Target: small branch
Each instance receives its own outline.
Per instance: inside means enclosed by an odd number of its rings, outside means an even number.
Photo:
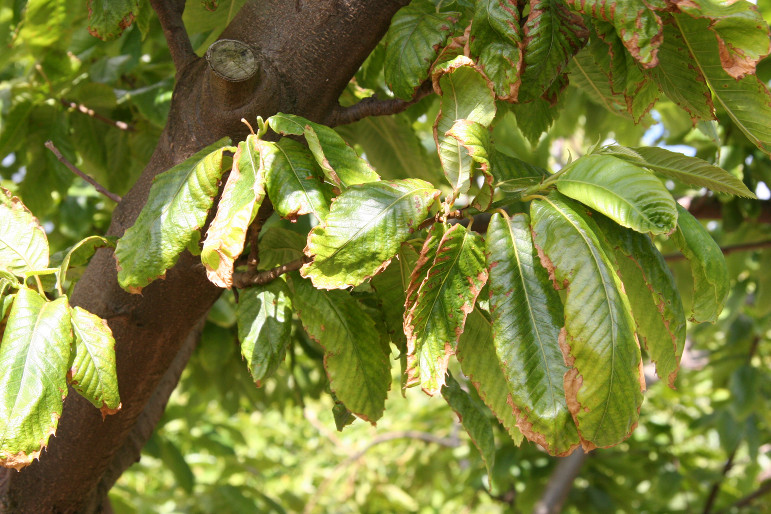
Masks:
[[[182,15],[185,5],[185,0],[150,0],[151,5],[158,17],[164,33],[169,49],[172,60],[178,73],[189,63],[197,58],[182,20]]]
[[[121,198],[119,195],[112,193],[94,179],[75,166],[65,158],[54,144],[50,140],[45,143],[45,145],[57,158],[61,162],[74,173],[82,178],[90,184],[100,193],[117,203],[121,203]]]
[[[574,480],[578,475],[583,464],[587,458],[587,454],[581,448],[577,448],[573,453],[566,457],[560,459],[552,474],[542,495],[541,498],[535,506],[533,512],[539,514],[550,514],[560,512],[565,500],[573,485]]]
[[[696,198],[681,198],[677,201],[694,216],[698,219],[722,219],[723,215],[723,204],[714,196],[704,196]],[[771,201],[767,200],[757,200],[755,201],[759,206],[757,218],[750,218],[753,222],[762,223],[771,223]]]
[[[233,273],[233,287],[239,288],[243,288],[255,285],[261,285],[266,284],[274,280],[280,276],[291,271],[299,270],[305,263],[310,262],[310,258],[305,257],[268,270],[260,271],[246,271]]]
[[[332,110],[325,123],[329,126],[335,126],[353,123],[369,116],[379,116],[395,114],[402,112],[412,105],[416,103],[433,92],[431,81],[425,81],[418,89],[412,99],[408,100],[396,99],[388,99],[384,100],[378,99],[376,95],[366,98],[355,104],[347,107],[338,106]]]
[[[84,105],[75,103],[62,98],[60,101],[65,107],[74,109],[99,121],[125,131],[133,132],[136,130],[133,126],[121,121],[112,120],[103,116]]]
[[[756,242],[744,243],[734,245],[730,245],[720,248],[723,254],[727,255],[731,253],[744,251],[748,251],[760,249],[771,248],[771,240],[770,240]],[[669,254],[664,256],[664,259],[669,262],[682,260],[686,258],[682,254],[676,253],[678,254]]]
[[[703,509],[703,514],[710,514],[718,495],[723,481],[733,466],[735,456],[739,446],[739,444],[736,446],[729,456],[722,470],[720,478],[713,483]]]
[[[720,512],[727,512],[732,511],[739,508],[746,507],[750,506],[755,500],[767,494],[771,493],[771,480],[767,480],[757,489],[753,492],[745,496],[726,509]]]

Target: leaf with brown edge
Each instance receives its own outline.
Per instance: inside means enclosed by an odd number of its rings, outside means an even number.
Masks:
[[[261,164],[259,139],[254,135],[249,135],[247,139],[239,144],[233,158],[233,164],[218,205],[216,214],[208,229],[201,254],[201,259],[206,269],[209,280],[220,288],[231,288],[233,283],[232,278],[235,260],[239,257],[243,250],[248,229],[265,197],[265,168]]]
[[[449,357],[454,353],[465,324],[466,316],[473,310],[478,294],[487,281],[488,274],[485,263],[482,237],[459,224],[447,231],[439,242],[433,262],[416,292],[413,283],[408,291],[404,327],[408,348],[408,373],[411,384],[419,381],[424,391],[430,395],[438,393],[444,383]]]
[[[518,7],[513,0],[479,0],[476,5],[471,30],[471,40],[470,49],[473,55],[478,56],[478,65],[494,85],[496,96],[501,100],[516,101],[520,84],[519,79],[522,63],[522,55],[520,46],[522,39]]]
[[[494,178],[490,170],[490,164],[488,153],[491,146],[489,129],[483,125],[471,120],[462,119],[456,121],[446,135],[453,137],[463,146],[474,163],[478,164],[477,170],[482,173],[483,179],[480,192],[473,198],[470,205],[480,211],[486,210],[492,202],[494,190],[493,185]]]

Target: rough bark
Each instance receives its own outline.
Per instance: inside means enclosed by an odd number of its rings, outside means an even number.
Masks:
[[[384,34],[395,11],[408,1],[400,0],[256,0],[246,4],[221,37],[249,43],[259,62],[260,77],[244,104],[230,109],[227,99],[215,96],[211,83],[211,73],[205,60],[193,55],[179,20],[183,0],[152,0],[152,4],[161,18],[175,64],[179,67],[169,118],[153,157],[137,182],[116,208],[108,234],[120,235],[134,222],[146,200],[154,177],[208,144],[228,135],[238,141],[249,131],[239,119],[254,120],[256,116],[267,117],[279,111],[295,113],[317,121],[325,121],[335,109],[340,94],[362,62]],[[149,434],[145,426],[164,405],[170,392],[168,372],[196,321],[202,318],[221,292],[207,281],[201,262],[186,253],[166,277],[145,288],[141,295],[129,295],[118,286],[115,262],[111,250],[98,251],[72,296],[71,301],[107,319],[115,337],[122,410],[106,419],[84,399],[70,390],[57,433],[38,462],[21,471],[0,471],[0,511],[40,513],[98,511],[110,486],[124,469],[138,458],[139,452]]]

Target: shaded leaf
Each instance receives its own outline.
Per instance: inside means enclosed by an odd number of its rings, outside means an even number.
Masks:
[[[650,232],[654,234],[670,233],[675,227],[677,216],[674,200],[660,180],[650,173],[625,161],[612,156],[596,155],[587,155],[573,162],[568,170],[556,180],[557,189],[563,194],[579,201],[606,215],[621,225],[642,232]]]
[[[54,434],[62,411],[62,403],[67,394],[66,376],[71,352],[72,333],[67,299],[63,297],[49,303],[36,292],[27,288],[21,288],[17,294],[10,313],[0,347],[0,404],[0,465],[18,470],[32,463],[47,445],[50,435]]]
[[[378,273],[397,252],[400,244],[408,238],[426,218],[439,192],[428,183],[417,179],[405,179],[400,181],[381,181],[353,186],[337,197],[326,219],[309,233],[306,255],[313,257],[313,261],[302,268],[303,276],[312,278],[315,287],[326,289],[343,288],[359,284],[366,279]]]
[[[556,193],[547,198],[533,201],[531,208],[533,239],[542,262],[557,286],[567,288],[564,310],[565,316],[565,332],[560,344],[565,361],[570,368],[564,378],[567,405],[576,423],[584,449],[612,446],[627,438],[636,425],[644,387],[640,350],[634,332],[634,322],[623,286],[615,272],[616,265],[596,235],[598,229],[595,222],[583,213],[582,206]]]
[[[686,258],[690,262],[694,285],[693,304],[690,320],[696,322],[715,322],[724,306],[730,290],[730,285],[727,268],[724,257],[720,248],[699,221],[694,218],[688,211],[678,204],[678,220],[677,229],[671,238]]]
[[[291,276],[291,284],[294,290],[293,303],[307,333],[325,349],[324,363],[332,391],[348,409],[359,417],[374,424],[382,415],[387,394],[391,382],[389,360],[381,349],[374,321],[364,312],[354,298],[344,291],[325,291],[314,288],[310,281],[302,279],[294,272]]]
[[[479,56],[478,65],[493,84],[497,97],[504,100],[516,100],[520,84],[519,79],[522,63],[520,44],[522,40],[518,7],[513,0],[480,0],[476,4],[471,30],[471,42],[470,49],[473,55]]]
[[[603,107],[608,111],[624,118],[631,119],[631,115],[627,111],[626,104],[622,95],[618,94],[613,91],[608,77],[593,57],[588,48],[577,54],[571,61],[569,66],[571,83],[577,86],[595,103]]]
[[[291,301],[286,283],[279,279],[262,286],[255,286],[242,290],[237,304],[238,336],[241,347],[241,353],[255,382],[260,386],[272,375],[284,359],[290,338],[292,317]]]
[[[200,239],[200,232],[218,189],[218,182],[222,174],[223,152],[227,149],[228,139],[223,139],[198,152],[183,162],[155,177],[148,199],[133,226],[128,229],[117,243],[115,255],[118,265],[118,281],[123,288],[132,293],[138,293],[147,285],[156,279],[165,276],[166,271],[175,264],[181,252]]]
[[[306,237],[296,232],[278,227],[269,227],[262,236],[259,242],[259,262],[258,269],[263,270],[270,269],[304,257],[303,251],[306,244]]]
[[[77,391],[95,406],[101,410],[103,416],[116,413],[121,407],[117,377],[114,347],[115,343],[112,333],[106,321],[80,307],[75,307],[70,309],[75,344],[73,361],[68,374],[69,381]]]
[[[261,160],[261,144],[256,135],[249,135],[245,141],[240,142],[234,155],[232,167],[217,207],[217,212],[208,229],[201,253],[201,259],[206,269],[209,280],[218,287],[231,288],[235,261],[243,251],[249,225],[254,219],[265,196],[265,169]]]
[[[499,359],[517,417],[519,427],[528,439],[541,445],[552,455],[568,455],[579,445],[579,437],[565,399],[563,377],[568,371],[559,343],[560,333],[564,320],[562,305],[557,291],[552,287],[546,270],[541,266],[532,240],[528,216],[519,214],[508,220],[496,212],[491,218],[486,239],[489,270],[490,305],[495,350]]]
[[[432,395],[438,392],[444,383],[449,357],[454,353],[468,313],[472,311],[478,295],[487,280],[482,237],[458,224],[444,233],[436,249],[436,255],[431,266],[416,292],[412,280],[405,307],[404,333],[407,337],[409,385],[419,382],[424,391]],[[423,266],[424,251],[415,269]]]

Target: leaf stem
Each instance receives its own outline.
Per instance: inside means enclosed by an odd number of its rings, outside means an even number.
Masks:
[[[49,140],[44,144],[57,158],[61,162],[74,173],[93,186],[100,193],[109,198],[117,203],[121,203],[121,198],[119,195],[112,193],[94,179],[75,166],[63,156],[53,142]]]

